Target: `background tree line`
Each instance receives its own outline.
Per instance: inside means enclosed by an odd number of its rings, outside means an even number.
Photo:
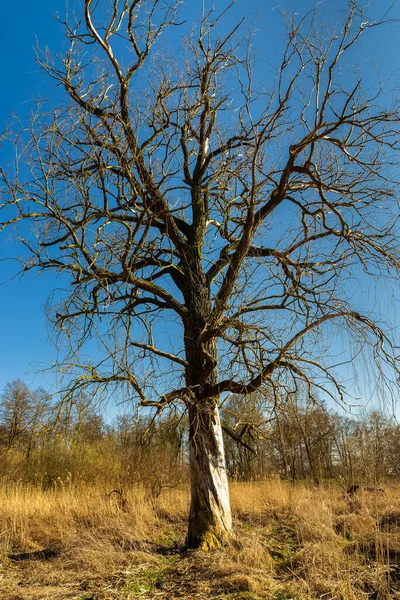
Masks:
[[[67,405],[61,405],[42,388],[32,390],[20,379],[7,384],[0,398],[0,478],[48,487],[101,483],[105,486],[123,488],[134,483],[142,483],[156,497],[164,487],[176,486],[188,480],[188,455],[187,416],[172,410],[156,421],[150,414],[140,416],[120,415],[108,424],[83,394]],[[309,480],[318,483],[323,480],[336,479],[347,485],[357,483],[372,484],[400,476],[400,425],[382,412],[373,411],[354,416],[330,411],[323,402],[317,403],[299,392],[283,399],[271,409],[267,419],[264,410],[265,399],[256,394],[245,400],[239,395],[230,396],[224,405],[223,422],[227,466],[230,479],[241,481],[261,480],[276,475],[292,481]]]

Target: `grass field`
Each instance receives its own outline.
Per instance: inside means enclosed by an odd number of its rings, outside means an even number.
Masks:
[[[272,480],[263,483],[231,484],[231,494],[234,517],[235,537],[227,547],[209,554],[183,549],[189,497],[184,489],[164,490],[157,499],[149,496],[143,488],[133,488],[126,492],[122,502],[119,493],[107,494],[110,490],[87,488],[73,488],[59,480],[57,489],[48,491],[24,486],[3,484],[0,491],[1,565],[0,594],[1,600],[66,599],[95,600],[168,598],[207,599],[325,599],[400,599],[400,485],[387,485],[383,491],[372,492],[360,490],[351,497],[335,486],[317,488]]]

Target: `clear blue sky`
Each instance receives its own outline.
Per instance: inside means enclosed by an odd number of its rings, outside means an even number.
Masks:
[[[12,113],[26,118],[32,110],[34,100],[41,97],[56,100],[60,93],[36,65],[34,49],[37,39],[41,48],[48,46],[52,53],[61,52],[64,44],[61,27],[54,18],[54,11],[65,14],[65,0],[19,0],[19,2],[3,2],[0,11],[0,72],[1,80],[0,109],[0,131],[4,130],[4,123]],[[0,286],[0,392],[8,381],[21,377],[31,386],[50,385],[51,381],[32,374],[38,367],[38,363],[50,363],[55,357],[55,350],[49,339],[44,311],[45,301],[58,282],[49,276],[38,276],[7,281],[16,268],[12,261],[2,261],[0,265],[0,282],[7,282]],[[271,54],[271,62],[276,62],[284,28],[278,26],[280,22],[279,7],[286,7],[289,11],[294,3],[264,0],[238,0],[236,9],[239,14],[244,11],[253,18],[258,11],[261,15],[257,25],[263,30],[259,38]],[[388,36],[375,35],[370,38],[370,54],[379,63],[384,56],[383,73],[395,71],[400,74],[399,29],[387,30]],[[14,244],[4,234],[0,239],[0,258],[4,259],[18,252]],[[314,6],[314,0],[299,0],[296,4],[296,10],[301,14]],[[187,0],[188,12],[200,12],[201,0]],[[0,161],[11,161],[11,147],[5,147],[0,154]],[[400,6],[395,11],[400,18]],[[74,4],[83,6],[83,0]],[[375,4],[382,7],[382,1]]]
[[[6,119],[12,114],[24,116],[29,115],[32,109],[32,99],[53,94],[44,75],[36,66],[34,49],[37,37],[42,47],[47,45],[57,51],[61,44],[60,28],[53,16],[55,10],[64,10],[64,0],[23,0],[19,2],[3,2],[0,11],[0,63],[1,83],[0,106],[0,131],[4,130]],[[48,339],[44,314],[44,303],[54,284],[49,278],[38,277],[23,280],[19,279],[0,285],[0,391],[7,382],[19,377],[34,385],[46,384],[45,380],[27,374],[34,369],[32,363],[39,361],[50,362],[55,353]],[[0,259],[11,256],[19,250],[9,242],[9,238],[2,235],[0,239]],[[15,262],[0,262],[0,283],[6,281],[15,270]],[[2,161],[10,160],[9,152],[12,148],[5,148],[1,155]]]

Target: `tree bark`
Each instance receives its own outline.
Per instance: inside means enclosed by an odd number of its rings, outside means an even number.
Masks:
[[[198,258],[192,261],[193,269],[187,282],[186,295],[186,305],[189,310],[189,316],[185,323],[185,352],[188,365],[186,372],[186,384],[194,391],[189,406],[189,435],[191,499],[187,539],[187,544],[192,547],[208,550],[218,547],[228,538],[232,527],[228,484],[222,431],[219,414],[218,397],[207,397],[207,390],[216,384],[218,356],[215,340],[201,343],[201,333],[205,327],[211,310],[210,291],[206,283]]]
[[[229,536],[232,525],[228,484],[226,470],[222,431],[220,421],[217,403],[215,399],[206,406],[195,406],[189,410],[190,424],[190,440],[191,505],[190,509],[187,542],[189,546],[209,550],[220,546]]]

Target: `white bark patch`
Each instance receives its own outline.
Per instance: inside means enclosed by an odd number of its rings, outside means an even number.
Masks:
[[[193,438],[190,443],[191,483],[191,490],[192,494],[190,511],[188,541],[190,545],[199,545],[204,537],[211,533],[219,540],[231,532],[232,523],[228,484],[225,461],[222,431],[217,407],[211,408],[199,415],[194,423]]]

